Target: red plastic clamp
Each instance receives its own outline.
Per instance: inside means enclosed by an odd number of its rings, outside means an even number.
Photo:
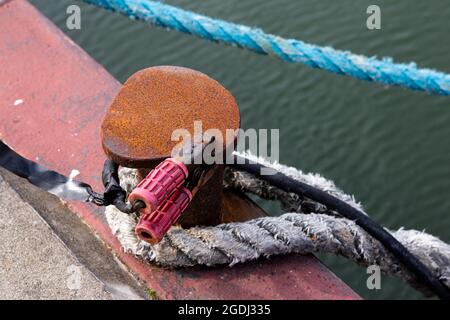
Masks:
[[[168,200],[155,211],[148,214],[142,215],[135,229],[135,231],[139,238],[151,244],[159,243],[171,226],[177,221],[181,214],[188,206],[192,199],[192,194],[189,189],[182,187],[179,189],[175,190]]]
[[[131,193],[128,199],[130,202],[134,202],[139,199],[145,203],[146,207],[138,211],[141,215],[150,213],[154,211],[177,189],[183,184],[188,175],[188,170],[183,163],[172,158],[168,158],[162,162],[143,179]]]

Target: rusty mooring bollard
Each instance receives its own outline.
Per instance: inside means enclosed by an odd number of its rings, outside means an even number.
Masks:
[[[122,166],[138,168],[142,178],[164,159],[170,157],[173,149],[179,141],[172,141],[172,133],[178,129],[186,129],[194,137],[194,122],[201,121],[203,133],[209,129],[217,129],[224,139],[227,135],[226,129],[239,129],[240,121],[239,110],[234,98],[222,85],[204,74],[187,68],[167,66],[160,66],[142,70],[131,76],[125,83],[110,107],[103,121],[101,133],[103,147],[107,156]],[[225,203],[223,197],[223,186],[224,164],[217,164],[212,168],[211,178],[198,191],[179,221],[184,228],[196,225],[214,225],[230,219],[223,217],[230,208],[240,207],[242,203],[233,196],[232,203]],[[234,144],[234,140],[223,144],[223,151]]]

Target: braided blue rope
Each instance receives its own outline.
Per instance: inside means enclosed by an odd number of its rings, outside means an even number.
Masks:
[[[211,18],[154,1],[146,0],[83,0],[88,3],[100,6],[106,9],[119,12],[133,19],[143,20],[159,26],[165,27],[213,41],[222,42],[254,51],[260,54],[274,55],[285,61],[293,63],[302,63],[310,67],[322,69],[338,74],[351,76],[363,80],[377,82],[387,85],[396,85],[415,90],[441,95],[450,95],[450,75],[430,69],[419,69],[414,63],[404,64],[394,63],[390,57],[381,59],[371,58],[345,51],[337,50],[330,47],[321,47],[293,39],[286,39],[266,33],[262,30]]]

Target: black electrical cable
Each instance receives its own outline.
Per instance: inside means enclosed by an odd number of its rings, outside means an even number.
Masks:
[[[88,184],[69,178],[23,157],[17,153],[2,141],[0,139],[0,166],[20,177],[27,179],[32,184],[44,190],[61,198],[69,200],[88,201],[97,195]]]
[[[106,206],[111,204],[121,211],[128,214],[134,212],[138,211],[145,206],[144,202],[138,200],[131,204],[126,202],[126,193],[120,185],[120,179],[119,181],[118,171],[119,165],[111,160],[105,160],[102,172],[102,180],[105,190],[103,196]]]
[[[266,175],[261,175],[261,170],[275,170],[258,163],[252,162],[243,157],[235,155],[234,162],[230,166],[242,171],[245,171],[252,174],[258,178],[267,182],[287,192],[299,194],[318,202],[337,212],[344,217],[353,221],[381,243],[413,274],[415,275],[418,281],[428,286],[441,299],[446,300],[450,300],[450,289],[443,284],[440,280],[435,277],[429,269],[410,252],[395,238],[381,226],[374,221],[367,215],[343,201],[321,190],[287,176],[276,170],[274,174]]]
[[[106,160],[102,172],[102,180],[106,190],[101,194],[94,191],[89,184],[76,180],[70,178],[36,163],[21,156],[0,140],[0,166],[20,177],[27,179],[32,184],[50,193],[67,200],[73,200],[91,202],[99,206],[115,205],[121,211],[127,213],[135,212],[144,207],[144,203],[140,201],[136,201],[133,205],[126,203],[126,193],[120,186],[118,174],[118,165],[110,160]]]

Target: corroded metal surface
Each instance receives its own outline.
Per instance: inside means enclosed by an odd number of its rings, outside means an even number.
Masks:
[[[267,213],[263,210],[256,204],[246,195],[241,193],[234,190],[228,190],[223,190],[223,195],[222,214],[221,221],[222,223],[237,222],[242,222],[261,217],[267,216]]]
[[[216,81],[200,72],[185,68],[169,66],[160,66],[141,70],[129,78],[125,83],[109,108],[102,125],[102,141],[104,149],[108,156],[116,162],[124,166],[139,168],[150,167],[170,155],[172,150],[179,141],[172,141],[172,133],[177,129],[186,129],[194,136],[194,121],[201,121],[203,132],[209,129],[219,129],[225,138],[226,129],[239,129],[239,111],[233,96],[222,86]]]
[[[13,0],[0,7],[0,79],[0,137],[17,151],[27,157],[67,175],[74,169],[81,171],[78,178],[89,183],[100,191],[101,185],[101,170],[104,157],[99,138],[101,122],[107,107],[120,89],[120,84],[61,32],[24,0]],[[85,221],[115,253],[120,260],[163,299],[356,299],[360,298],[354,292],[312,256],[290,255],[233,267],[189,269],[174,271],[166,270],[151,266],[122,251],[119,242],[112,234],[104,218],[104,209],[86,203],[72,202],[68,206]]]
[[[193,199],[186,210],[181,216],[178,222],[184,227],[190,227],[198,225],[216,225],[220,223],[223,215],[223,208],[222,204],[223,200],[223,189],[224,165],[215,165],[214,168],[210,169],[211,178],[200,188],[198,190]]]
[[[201,72],[186,68],[171,66],[160,66],[144,69],[131,76],[125,83],[109,108],[103,122],[101,134],[103,147],[108,157],[123,166],[142,168],[153,168],[161,161],[171,155],[173,149],[180,141],[174,139],[173,134],[176,130],[187,130],[192,138],[197,135],[212,129],[218,130],[221,134],[216,137],[216,143],[222,143],[223,152],[227,146],[234,143],[234,135],[232,141],[226,141],[221,138],[227,138],[227,130],[235,130],[239,128],[240,119],[238,107],[232,95],[219,83]],[[217,165],[212,169],[214,173],[204,186],[199,189],[190,205],[178,221],[182,226],[187,227],[198,225],[214,225],[221,222],[222,210],[222,186],[224,165]],[[195,122],[201,122],[201,132],[195,132]]]

